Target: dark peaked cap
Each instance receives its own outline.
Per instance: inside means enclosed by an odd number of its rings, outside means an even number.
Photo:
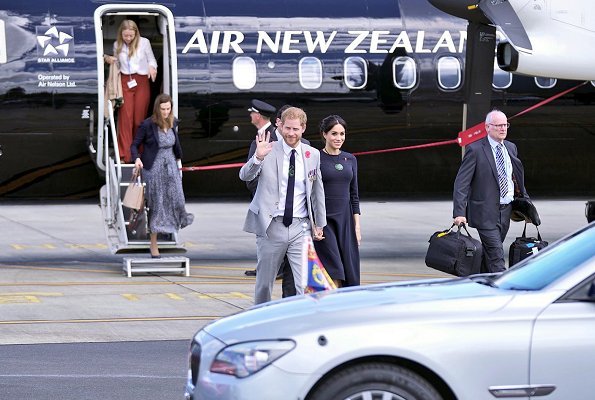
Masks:
[[[261,114],[266,117],[271,117],[276,112],[276,108],[273,106],[263,101],[255,99],[252,99],[251,103],[251,107],[247,110],[250,112],[256,112]]]

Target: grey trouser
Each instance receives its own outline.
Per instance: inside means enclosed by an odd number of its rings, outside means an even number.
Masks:
[[[258,304],[270,301],[275,280],[281,264],[285,255],[287,255],[293,274],[297,294],[303,294],[302,279],[302,252],[304,239],[304,235],[310,235],[311,230],[309,218],[294,218],[292,223],[289,227],[285,227],[282,222],[282,217],[274,217],[267,230],[267,237],[263,236],[257,236],[257,269],[255,291],[255,304]],[[307,223],[307,228],[304,233],[303,224]]]
[[[498,272],[506,270],[505,263],[503,244],[510,226],[510,219],[512,208],[510,204],[500,207],[500,211],[499,215],[500,219],[494,229],[477,229],[482,243],[483,251],[483,260],[485,267],[485,272]]]

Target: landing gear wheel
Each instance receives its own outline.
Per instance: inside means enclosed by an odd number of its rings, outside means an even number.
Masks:
[[[347,368],[326,379],[308,396],[307,400],[434,400],[443,400],[441,396],[429,382],[417,374],[405,368],[385,363],[366,363]]]

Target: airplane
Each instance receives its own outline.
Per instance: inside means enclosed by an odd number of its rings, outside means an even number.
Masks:
[[[108,76],[102,55],[109,54],[121,19],[135,19],[142,35],[150,39],[159,64],[158,80],[152,87],[153,96],[164,91],[174,98],[174,113],[179,117],[185,167],[225,165],[244,162],[256,130],[250,123],[247,109],[251,99],[258,98],[278,107],[287,103],[304,108],[310,118],[305,136],[321,148],[316,124],[328,114],[339,114],[348,121],[346,150],[355,153],[434,143],[456,138],[458,132],[471,123],[480,121],[493,106],[513,115],[584,80],[595,79],[586,68],[580,75],[564,75],[560,71],[574,71],[573,61],[592,62],[591,14],[586,13],[586,30],[562,37],[567,46],[563,52],[554,32],[538,40],[528,20],[529,7],[544,6],[555,21],[568,17],[567,26],[584,20],[561,11],[561,2],[544,0],[509,3],[526,5],[516,12],[533,47],[527,50],[507,28],[489,38],[504,50],[483,52],[484,90],[474,91],[472,68],[466,68],[470,37],[465,19],[472,20],[487,1],[452,1],[464,10],[448,14],[426,1],[412,0],[171,0],[163,4],[84,0],[26,0],[0,5],[0,103],[3,116],[0,131],[0,199],[73,199],[96,198],[111,168],[121,168],[115,156],[113,119],[118,114],[104,105],[104,84]],[[511,121],[510,138],[516,142],[525,165],[527,188],[532,196],[593,196],[595,192],[595,161],[591,154],[595,140],[595,89],[593,81],[544,106]],[[359,156],[359,183],[361,198],[402,197],[434,198],[450,196],[461,156],[460,146],[451,145]],[[188,198],[249,198],[236,167],[184,173],[184,189]],[[552,57],[531,62],[547,45],[554,48]],[[477,18],[485,28],[496,24],[482,13]],[[500,69],[497,61],[509,53],[509,64]],[[585,8],[586,1],[567,4]],[[467,9],[478,4],[479,11]]]

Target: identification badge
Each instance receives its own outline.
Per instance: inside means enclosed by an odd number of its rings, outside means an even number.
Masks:
[[[127,81],[128,88],[131,89],[137,86],[137,83],[135,79],[134,79]]]

